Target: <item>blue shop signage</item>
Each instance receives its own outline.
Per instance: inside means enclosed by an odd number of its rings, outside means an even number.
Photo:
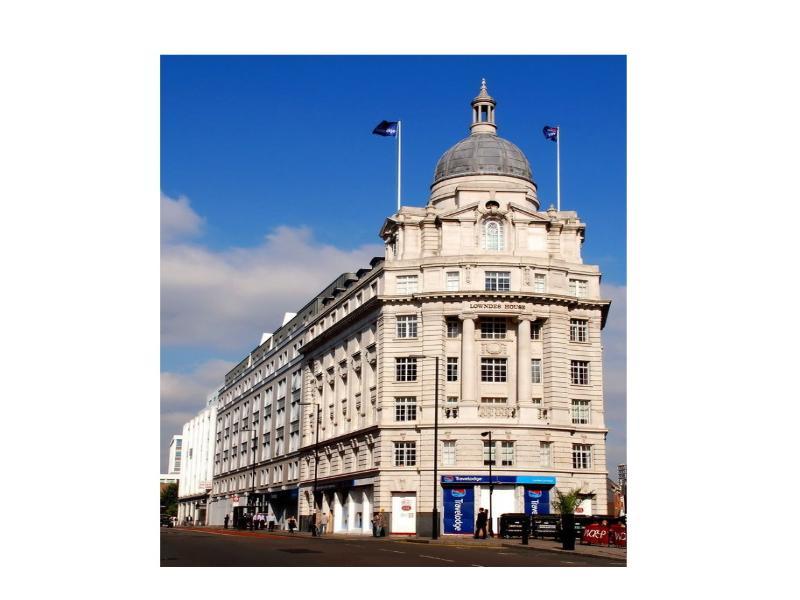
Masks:
[[[443,489],[444,525],[443,533],[452,534],[465,534],[474,532],[474,488],[470,486],[461,487],[455,486],[453,487],[447,487]]]
[[[467,485],[482,484],[521,484],[530,485],[551,486],[556,484],[556,478],[545,476],[492,476],[491,481],[488,475],[483,476],[479,475],[443,475],[440,482],[444,485],[456,485],[463,484]]]
[[[550,509],[549,488],[541,487],[532,487],[526,486],[524,490],[524,495],[525,513],[529,515],[546,515],[550,514]]]

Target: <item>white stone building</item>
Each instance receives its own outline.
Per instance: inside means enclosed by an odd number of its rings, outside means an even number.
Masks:
[[[611,303],[600,296],[600,270],[580,259],[585,227],[574,211],[541,210],[530,165],[518,147],[496,135],[495,104],[484,85],[472,104],[470,135],[445,153],[436,166],[429,199],[425,208],[406,206],[386,220],[379,233],[385,242],[385,258],[372,260],[371,268],[340,276],[226,377],[217,428],[219,470],[215,475],[215,496],[230,510],[230,498],[254,487],[269,505],[282,493],[296,508],[278,504],[285,513],[297,509],[302,526],[313,504],[332,514],[333,531],[368,533],[371,513],[381,511],[391,534],[431,534],[434,493],[443,534],[471,533],[478,507],[490,508],[490,492],[494,519],[505,512],[549,512],[554,489],[584,489],[583,513],[604,513],[607,505],[601,333]],[[250,438],[236,430],[242,422],[256,424],[256,484],[247,477]],[[434,429],[438,432],[438,479],[434,481]],[[435,364],[439,362],[437,413]],[[291,411],[284,410],[287,397],[292,399]],[[287,435],[299,435],[285,448]]]
[[[182,458],[182,436],[177,434],[171,438],[169,449],[168,468],[168,474],[181,474]]]
[[[202,411],[183,426],[182,433],[182,468],[178,498],[178,522],[183,524],[188,516],[195,525],[208,524],[207,510],[209,497],[212,486],[217,407],[218,398],[216,392],[207,399],[206,406]]]

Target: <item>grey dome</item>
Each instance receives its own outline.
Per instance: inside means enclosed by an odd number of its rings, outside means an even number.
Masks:
[[[433,185],[445,179],[452,177],[470,175],[484,175],[497,174],[522,178],[533,183],[533,177],[530,165],[526,157],[518,147],[512,143],[491,133],[474,133],[453,146],[442,155],[437,164],[435,169]]]

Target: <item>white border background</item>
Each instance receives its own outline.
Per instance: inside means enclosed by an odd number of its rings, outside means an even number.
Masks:
[[[75,1],[18,3],[0,19],[3,64],[0,121],[3,287],[4,445],[6,457],[3,489],[9,590],[23,584],[27,596],[76,591],[83,597],[137,597],[145,593],[218,597],[254,593],[305,595],[364,594],[395,598],[427,590],[448,594],[632,596],[754,594],[772,598],[791,560],[788,552],[769,552],[792,534],[791,507],[797,490],[795,348],[796,259],[798,106],[796,21],[782,3],[504,2],[309,3],[272,6],[263,1],[120,3]],[[154,479],[159,463],[159,54],[394,53],[628,54],[629,367],[628,449],[631,546],[628,569],[517,569],[488,573],[415,569],[414,578],[381,569],[313,571],[312,584],[294,568],[252,574],[186,575],[182,569],[160,569]]]

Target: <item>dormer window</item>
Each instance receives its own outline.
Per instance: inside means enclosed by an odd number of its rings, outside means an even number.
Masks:
[[[484,249],[489,250],[504,250],[504,239],[503,222],[496,220],[487,220],[484,224]]]

